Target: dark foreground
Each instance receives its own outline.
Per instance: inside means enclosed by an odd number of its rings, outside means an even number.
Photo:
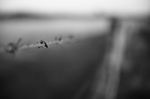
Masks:
[[[5,58],[1,56],[0,64],[1,62],[0,70],[0,74],[1,86],[0,90],[1,92],[0,94],[3,99],[70,99],[74,96],[80,91],[82,86],[86,85],[85,88],[86,89],[88,82],[90,85],[90,79],[96,69],[96,68],[103,58],[105,51],[106,41],[105,37],[101,36],[97,37],[87,38],[85,39],[76,41],[66,45],[58,46],[60,45],[55,45],[51,48],[45,49],[40,49],[36,48],[32,49],[28,49],[23,52],[20,52],[24,58],[25,59],[20,59],[21,56],[17,55],[14,57],[18,57],[16,60]]]
[[[93,83],[93,79],[92,79],[95,75],[95,73],[99,67],[103,63],[105,54],[107,54],[108,44],[109,46],[108,39],[108,35],[102,35],[98,36],[95,36],[68,43],[68,44],[60,46],[55,44],[53,47],[46,49],[37,49],[39,48],[28,49],[18,52],[15,56],[5,53],[1,54],[0,59],[0,99],[88,99],[90,96],[90,88]],[[150,99],[150,87],[149,70],[150,50],[149,41],[150,37],[149,30],[142,29],[132,36],[133,39],[129,41],[126,51],[125,58],[129,64],[123,63],[128,66],[121,70],[119,87],[117,93],[117,99]]]

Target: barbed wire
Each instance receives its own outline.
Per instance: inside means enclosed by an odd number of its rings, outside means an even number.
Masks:
[[[63,42],[61,41],[51,41],[47,42],[42,40],[40,42],[36,44],[24,45],[19,48],[20,49],[33,48],[48,48],[50,45],[55,44],[61,44]],[[42,42],[44,43],[41,43]]]
[[[25,44],[21,46],[19,46],[21,41],[23,40],[20,38],[18,39],[17,43],[15,43],[11,42],[6,45],[0,47],[0,53],[6,52],[11,54],[15,54],[16,52],[16,51],[25,49],[30,48],[49,48],[49,46],[57,44],[61,44],[65,41],[61,39],[63,38],[59,37],[56,37],[54,41],[48,41],[48,42],[44,40],[37,41],[39,42],[35,44],[27,44],[29,45]]]

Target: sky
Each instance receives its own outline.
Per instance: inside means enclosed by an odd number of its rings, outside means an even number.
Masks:
[[[128,14],[148,13],[150,9],[149,4],[150,6],[150,1],[148,0],[1,0],[0,3],[0,11],[3,12],[19,12],[23,11],[39,13],[44,13],[48,14],[57,13],[61,13],[78,14],[82,14],[99,13],[116,13],[123,14],[130,13]]]

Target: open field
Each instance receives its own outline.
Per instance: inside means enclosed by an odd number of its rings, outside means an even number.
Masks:
[[[20,36],[23,40],[23,44],[35,43],[39,40],[53,40],[55,36],[63,35],[63,39],[68,41],[61,44],[52,45],[48,48],[29,48],[17,51],[15,55],[12,55],[4,52],[0,54],[0,73],[1,85],[5,85],[1,89],[1,95],[4,96],[4,99],[16,99],[16,95],[20,99],[69,99],[74,96],[79,92],[80,88],[87,83],[91,83],[90,80],[95,71],[97,66],[102,62],[104,56],[107,43],[105,34],[106,32],[106,26],[108,29],[108,26],[98,25],[100,23],[96,21],[91,25],[91,21],[82,23],[82,21],[76,22],[65,21],[65,26],[63,21],[50,23],[46,21],[46,22],[37,21],[32,23],[33,22],[19,22],[13,21],[15,22],[2,23],[0,29],[1,27],[1,43],[6,44],[9,42],[15,42]],[[73,35],[73,39],[67,39],[68,35]]]
[[[91,89],[93,85],[95,86],[93,82],[99,82],[103,82],[104,90],[109,85],[107,94],[102,90],[106,97],[110,94],[109,88],[114,88],[112,91],[119,91],[115,93],[118,95],[116,99],[144,99],[148,99],[150,90],[149,85],[150,80],[149,79],[149,40],[150,36],[149,33],[149,29],[136,24],[129,21],[123,23],[122,27],[118,26],[115,30],[111,29],[110,22],[109,20],[82,20],[78,21],[72,20],[55,20],[51,21],[41,20],[21,20],[23,21],[15,20],[10,21],[3,21],[0,25],[0,48],[5,47],[8,43],[12,42],[16,43],[19,38],[23,38],[22,39],[20,46],[24,45],[37,44],[42,40],[47,42],[54,41],[61,38],[61,40],[64,42],[56,44],[52,44],[47,48],[42,48],[34,47],[30,46],[23,49],[18,49],[15,53],[11,53],[4,50],[0,52],[0,98],[5,99],[87,99],[87,97],[90,99],[98,99],[96,98],[89,98],[91,94]],[[115,33],[119,33],[113,37],[110,33]],[[115,90],[114,86],[119,86],[118,90]],[[120,83],[115,83],[120,79]],[[96,94],[99,96],[104,96],[102,95]],[[120,69],[116,68],[117,65]],[[97,76],[96,80],[93,79]],[[136,23],[140,23],[139,21]],[[110,67],[110,69],[106,67]],[[149,25],[145,26],[148,27]],[[118,72],[111,72],[116,71]]]
[[[109,21],[107,20],[100,19],[86,20],[66,20],[30,20],[26,19],[28,20],[14,20],[1,22],[0,26],[1,34],[0,33],[1,42],[9,42],[11,39],[11,41],[15,41],[17,37],[18,38],[21,37],[25,39],[23,40],[28,40],[33,42],[33,41],[41,39],[49,40],[53,39],[56,34],[56,36],[61,35],[74,35],[79,37],[80,36],[84,36],[90,35],[94,33],[98,34],[102,33],[108,29],[109,25]],[[103,32],[98,32],[101,31]]]

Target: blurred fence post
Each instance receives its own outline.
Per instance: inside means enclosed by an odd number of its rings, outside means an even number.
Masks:
[[[94,82],[92,86],[92,93],[90,99],[115,99],[117,94],[117,91],[119,86],[120,78],[120,74],[123,64],[123,63],[125,59],[124,55],[128,41],[130,38],[132,34],[133,33],[129,33],[128,29],[132,28],[133,23],[129,21],[125,21],[115,18],[117,19],[113,19],[109,20],[113,23],[111,23],[112,26],[110,30],[110,34],[108,36],[108,47],[106,53],[106,54],[104,57],[103,64],[100,64],[100,65],[95,75]]]

